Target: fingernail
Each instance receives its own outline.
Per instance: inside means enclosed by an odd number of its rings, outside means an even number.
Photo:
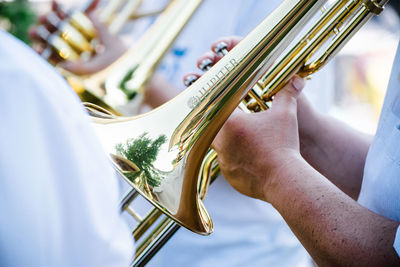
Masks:
[[[305,83],[304,79],[301,78],[297,76],[296,76],[292,78],[291,81],[292,86],[299,92],[304,88]]]

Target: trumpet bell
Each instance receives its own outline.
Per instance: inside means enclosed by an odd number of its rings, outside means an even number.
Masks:
[[[180,224],[196,233],[207,235],[213,231],[213,223],[200,198],[203,194],[202,185],[208,185],[199,175],[203,160],[212,141],[224,122],[254,84],[273,63],[281,52],[288,46],[307,19],[318,11],[324,2],[319,0],[308,1],[287,0],[227,55],[216,64],[196,82],[175,98],[152,112],[139,116],[127,118],[103,114],[97,109],[92,110],[94,125],[106,152],[110,157],[118,172],[122,176],[149,201]]]
[[[94,110],[91,104],[88,108],[94,122],[95,129],[116,170],[125,180],[155,206],[161,210],[168,216],[187,228],[199,234],[207,235],[213,232],[213,223],[200,198],[198,191],[198,171],[202,163],[202,150],[207,150],[209,146],[194,146],[189,149],[184,140],[174,143],[174,125],[179,125],[185,118],[176,114],[183,113],[176,109],[182,104],[178,97],[173,105],[164,105],[155,112],[151,112],[144,115],[130,118],[116,117],[104,112],[100,109]]]

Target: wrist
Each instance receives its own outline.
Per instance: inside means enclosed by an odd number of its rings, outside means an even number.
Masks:
[[[302,157],[298,151],[292,150],[285,153],[280,153],[276,160],[275,167],[269,171],[269,176],[263,187],[263,200],[268,202],[272,204],[279,198],[280,193],[278,193],[291,184],[295,178],[296,174],[300,174],[302,169],[307,163]]]

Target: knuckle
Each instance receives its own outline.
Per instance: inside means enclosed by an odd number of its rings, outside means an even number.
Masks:
[[[230,132],[233,136],[237,136],[242,134],[244,130],[242,120],[239,116],[235,116],[233,115],[227,120],[224,126],[225,129]]]

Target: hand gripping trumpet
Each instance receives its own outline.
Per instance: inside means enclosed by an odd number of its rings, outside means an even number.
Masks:
[[[330,5],[328,9],[323,9],[323,14],[318,20],[300,40],[281,56],[279,61],[274,64],[250,90],[247,95],[239,105],[240,109],[246,112],[256,112],[267,110],[271,103],[273,97],[286,83],[295,73],[303,78],[308,77],[322,68],[332,59],[360,28],[372,17],[381,13],[387,1],[336,1]],[[219,175],[219,170],[216,151],[210,149],[204,161],[201,171],[201,179],[207,181],[212,181]],[[205,187],[201,190],[206,191]],[[227,53],[226,49],[223,54]],[[310,61],[311,58],[316,60]]]
[[[90,19],[82,12],[78,10],[66,11],[59,5],[59,12],[62,12],[66,18],[63,21],[54,11],[47,14],[46,19],[48,23],[57,30],[51,34],[43,25],[37,28],[38,34],[42,40],[46,42],[47,46],[42,53],[43,57],[49,60],[54,53],[57,55],[57,60],[71,60],[86,59],[94,54],[99,41],[97,38],[96,30]],[[140,7],[142,0],[111,0],[104,4],[99,10],[99,21],[108,25],[110,33],[117,34],[133,13]],[[96,6],[98,1],[93,1],[84,5],[83,10],[88,10]]]
[[[163,11],[135,44],[112,64],[97,73],[90,75],[77,76],[61,70],[67,80],[79,95],[82,101],[93,103],[101,106],[116,113],[118,113],[114,110],[120,111],[120,107],[124,106],[144,90],[148,81],[156,69],[159,63],[163,57],[202,2],[202,0],[171,0]]]
[[[211,173],[215,168],[205,167],[213,162],[213,157],[203,160],[209,150],[209,146],[226,119],[239,104],[255,111],[267,108],[267,103],[280,88],[296,73],[304,77],[316,71],[330,59],[360,27],[373,16],[380,13],[387,1],[359,0],[338,0],[323,12],[322,16],[288,53],[280,57],[308,22],[323,6],[327,1],[315,0],[285,0],[279,7],[234,48],[200,78],[183,92],[175,98],[153,111],[136,117],[118,117],[92,106],[87,109],[92,116],[95,129],[105,149],[118,173],[134,188],[132,194],[140,193],[156,207],[180,225],[200,234],[207,235],[213,231],[213,223],[201,200],[207,190]],[[325,50],[320,56],[315,56],[322,46]],[[311,57],[318,59],[308,64]]]

